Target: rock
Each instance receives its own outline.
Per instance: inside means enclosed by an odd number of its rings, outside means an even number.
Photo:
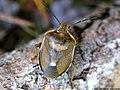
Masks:
[[[41,69],[37,66],[38,62],[39,61],[34,58],[35,54],[34,49],[34,45],[39,42],[41,42],[41,37],[40,37],[35,40],[33,40],[26,44],[16,49],[9,53],[5,53],[4,55],[0,56],[0,88],[9,90],[58,90],[65,89],[70,90],[71,89],[71,83],[73,88],[73,90],[89,90],[101,88],[120,88],[119,82],[120,80],[119,76],[120,72],[120,23],[120,19],[116,18],[115,15],[117,15],[118,10],[117,10],[113,7],[107,11],[108,15],[107,17],[98,19],[99,20],[94,20],[90,25],[86,25],[84,28],[80,28],[80,30],[84,30],[83,31],[81,35],[79,43],[78,41],[78,46],[76,47],[75,52],[74,59],[75,63],[69,70],[69,71],[60,76],[55,80],[47,80],[43,77]],[[73,80],[70,84],[69,76],[73,70],[76,65],[76,72]],[[115,14],[111,14],[111,10],[115,10]]]

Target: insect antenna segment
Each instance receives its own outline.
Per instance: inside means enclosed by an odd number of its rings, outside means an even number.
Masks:
[[[98,18],[99,17],[94,16],[96,17],[91,17],[80,20],[74,23],[73,26],[79,23],[90,20],[94,20]]]
[[[61,23],[59,19],[58,19],[56,15],[55,17],[55,15],[46,5],[42,2],[41,2],[46,9],[52,14],[59,24],[60,26]]]

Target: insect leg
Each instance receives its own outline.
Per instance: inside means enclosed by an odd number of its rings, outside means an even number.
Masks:
[[[70,82],[72,82],[74,78],[76,71],[76,66],[75,66],[70,79]]]
[[[76,66],[74,60],[71,62],[73,66],[75,67],[70,69],[74,69],[69,71],[68,71],[69,83],[72,89],[75,87],[73,86],[72,82],[74,79],[74,75],[75,77],[77,67]],[[74,64],[75,65],[73,65],[73,64]],[[71,65],[71,67],[72,67],[72,66]]]
[[[35,56],[31,59],[35,60],[38,56],[38,46],[40,49],[41,43],[37,44],[35,44],[34,48],[35,52]],[[38,64],[32,67],[34,67],[34,68],[40,65]]]
[[[38,43],[37,45],[36,43],[34,49],[35,47],[35,57],[39,56],[38,55],[38,48],[40,48],[42,43]]]
[[[80,74],[80,79],[83,79],[85,82],[87,79],[87,74],[89,74],[91,69],[91,63],[90,61],[90,66],[82,71],[81,76]]]

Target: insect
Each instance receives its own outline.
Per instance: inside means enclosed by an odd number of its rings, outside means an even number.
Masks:
[[[72,30],[73,25],[84,21],[92,19],[93,18],[84,19],[75,23],[72,25],[70,25],[66,23],[60,23],[60,22],[57,17],[53,14],[50,9],[46,7],[50,13],[52,13],[52,14],[56,19],[59,23],[61,25],[57,28],[52,30],[45,33],[43,38],[42,43],[36,44],[36,51],[39,59],[39,63],[41,68],[43,72],[43,75],[46,77],[54,79],[61,75],[68,70],[71,65],[73,62],[74,51],[76,46],[77,42],[73,36],[69,31],[71,28]],[[45,6],[43,3],[42,4]]]

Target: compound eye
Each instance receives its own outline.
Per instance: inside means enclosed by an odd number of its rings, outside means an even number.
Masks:
[[[68,29],[71,29],[71,26],[68,26]]]
[[[70,28],[70,26],[67,27]]]

